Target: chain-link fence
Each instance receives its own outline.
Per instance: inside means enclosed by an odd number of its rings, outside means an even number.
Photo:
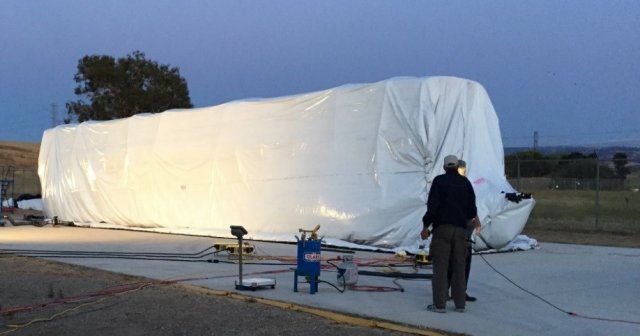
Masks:
[[[537,202],[526,226],[535,229],[569,230],[579,232],[592,232],[605,231],[625,234],[640,233],[640,165],[636,166],[625,161],[623,166],[620,162],[602,160],[595,158],[565,159],[516,159],[508,156],[505,160],[505,173],[511,185],[520,192],[531,193]],[[0,179],[11,180],[6,189],[6,198],[18,199],[24,195],[37,195],[41,194],[39,178],[35,169],[16,168],[10,176],[2,177],[7,174],[7,167],[0,167]]]
[[[602,160],[595,157],[551,159],[523,159],[508,157],[505,160],[505,172],[512,186],[521,192],[532,194],[537,203],[531,215],[527,226],[534,229],[546,229],[569,230],[579,232],[608,232],[625,234],[640,233],[640,170],[626,160]]]
[[[24,168],[16,168],[8,166],[0,166],[0,179],[3,191],[2,196],[5,200],[12,199],[17,200],[22,196],[29,195],[33,196],[40,195],[41,189],[39,178],[36,170]]]

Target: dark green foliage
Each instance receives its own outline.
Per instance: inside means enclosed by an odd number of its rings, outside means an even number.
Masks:
[[[553,166],[553,162],[549,160],[550,159],[541,153],[536,151],[524,151],[508,155],[505,158],[505,167],[507,176],[514,178],[519,177],[536,177],[547,176],[552,172]]]
[[[178,68],[161,65],[154,61],[148,60],[142,52],[137,51],[117,60],[110,56],[102,55],[84,56],[78,63],[78,70],[73,79],[78,83],[74,93],[81,98],[76,101],[70,101],[66,105],[68,116],[64,123],[74,121],[82,122],[89,120],[108,120],[122,118],[145,112],[155,113],[174,108],[193,108],[185,79],[180,76]]]
[[[576,178],[580,179],[595,178],[598,176],[601,178],[611,178],[614,174],[611,168],[598,160],[598,156],[595,152],[587,155],[577,152],[573,152],[562,157],[558,163],[558,167],[554,171],[553,176],[557,177]]]
[[[621,152],[616,152],[613,157],[614,169],[615,169],[616,177],[620,178],[621,179],[626,179],[626,177],[630,172],[630,170],[628,166],[627,168],[628,160],[627,156],[625,153]]]

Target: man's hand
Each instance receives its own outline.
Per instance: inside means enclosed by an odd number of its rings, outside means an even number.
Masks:
[[[423,228],[420,234],[421,238],[421,239],[426,240],[430,235],[430,231],[429,233],[428,227],[423,227]]]
[[[476,216],[473,221],[474,221],[475,228],[474,231],[476,235],[479,235],[480,233],[481,228],[481,224],[479,219],[478,216]]]

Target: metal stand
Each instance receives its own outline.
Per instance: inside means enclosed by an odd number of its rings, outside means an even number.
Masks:
[[[243,280],[243,236],[248,233],[244,227],[240,226],[230,226],[231,234],[237,237],[239,246],[238,250],[239,258],[239,280],[235,282],[235,286],[236,290],[250,290],[254,291],[259,288],[269,287],[273,289],[274,287],[275,289],[276,279],[259,278],[254,278]]]

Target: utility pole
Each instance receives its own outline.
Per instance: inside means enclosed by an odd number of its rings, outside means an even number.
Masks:
[[[517,189],[520,190],[521,190],[520,186],[521,174],[520,170],[521,166],[520,160],[517,151],[515,154],[517,162]]]
[[[536,152],[538,151],[538,131],[534,131],[533,138],[533,151]]]
[[[51,105],[51,125],[52,127],[56,127],[58,122],[57,119],[57,104],[53,103]]]

